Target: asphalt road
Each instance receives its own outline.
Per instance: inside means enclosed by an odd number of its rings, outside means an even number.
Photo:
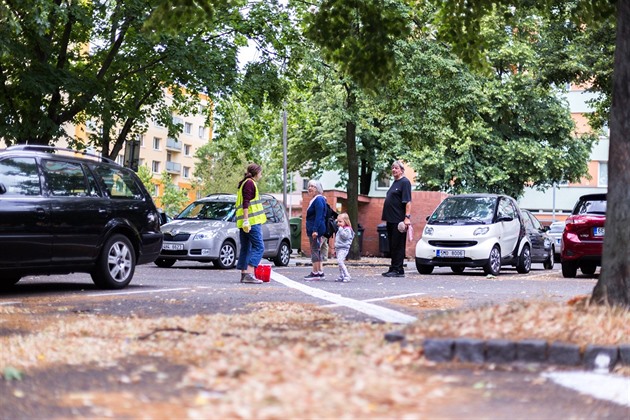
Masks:
[[[516,299],[529,299],[538,298],[565,301],[575,296],[590,293],[597,279],[584,276],[573,279],[564,279],[557,264],[553,270],[543,270],[542,265],[534,264],[529,274],[518,274],[515,270],[504,267],[500,275],[490,279],[480,270],[467,270],[461,274],[454,274],[447,268],[437,268],[432,275],[420,275],[409,262],[406,278],[386,278],[380,275],[386,268],[387,260],[367,260],[352,264],[349,269],[352,276],[350,284],[333,282],[338,273],[335,262],[325,265],[326,281],[308,281],[301,280],[309,271],[308,260],[295,260],[287,267],[272,267],[272,281],[258,285],[247,285],[239,283],[240,274],[237,270],[220,270],[209,264],[181,262],[170,268],[159,268],[152,264],[138,266],[133,280],[127,288],[117,291],[97,290],[88,274],[77,274],[50,276],[30,276],[23,279],[11,290],[0,293],[0,301],[13,301],[40,296],[61,297],[60,304],[72,304],[77,312],[89,312],[117,315],[134,315],[146,317],[187,316],[198,314],[235,313],[249,311],[248,304],[263,301],[297,302],[325,306],[344,315],[347,319],[392,321],[392,318],[382,318],[378,312],[380,307],[390,315],[401,314],[401,322],[405,322],[405,316],[417,316],[417,311],[400,304],[401,300],[417,297],[451,299],[457,301],[461,307],[498,303]]]

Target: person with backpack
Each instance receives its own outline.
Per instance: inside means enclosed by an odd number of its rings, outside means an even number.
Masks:
[[[327,231],[327,225],[326,216],[328,204],[323,194],[323,188],[320,182],[315,180],[308,181],[308,194],[311,198],[307,209],[306,218],[306,231],[308,236],[311,253],[312,268],[310,273],[304,277],[304,280],[310,281],[315,280],[324,280],[325,276],[323,270],[321,249],[323,240],[326,240],[325,235]]]

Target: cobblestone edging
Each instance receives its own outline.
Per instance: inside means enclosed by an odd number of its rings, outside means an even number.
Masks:
[[[525,363],[543,363],[568,366],[582,366],[588,369],[602,369],[612,370],[616,364],[630,365],[630,344],[624,344],[617,346],[588,345],[582,350],[579,345],[563,342],[555,342],[549,343],[545,340],[533,339],[517,341],[498,339],[485,340],[469,338],[431,338],[423,340],[422,345],[424,355],[428,360],[439,362],[455,361],[473,363],[493,363],[500,364],[520,362]],[[384,334],[387,342],[400,342],[405,343],[406,339],[404,333],[397,331]]]

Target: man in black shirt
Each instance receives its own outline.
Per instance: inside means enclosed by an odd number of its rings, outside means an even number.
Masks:
[[[404,167],[401,161],[395,161],[391,167],[392,173],[394,180],[387,193],[382,214],[382,219],[386,222],[388,238],[391,260],[391,264],[388,271],[381,274],[386,277],[404,277],[404,266],[406,242],[406,232],[399,232],[398,225],[402,220],[407,228],[411,223],[411,183],[404,175]]]

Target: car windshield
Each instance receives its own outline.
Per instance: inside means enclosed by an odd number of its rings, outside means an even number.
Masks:
[[[186,219],[217,220],[226,221],[230,221],[233,219],[235,211],[235,204],[231,202],[194,202],[182,211],[176,218],[177,220]]]
[[[492,223],[495,209],[496,201],[495,197],[448,197],[441,203],[430,217],[429,223],[434,224],[488,224]]]
[[[580,202],[576,207],[573,214],[589,214],[606,215],[606,210],[607,200],[586,200]]]

